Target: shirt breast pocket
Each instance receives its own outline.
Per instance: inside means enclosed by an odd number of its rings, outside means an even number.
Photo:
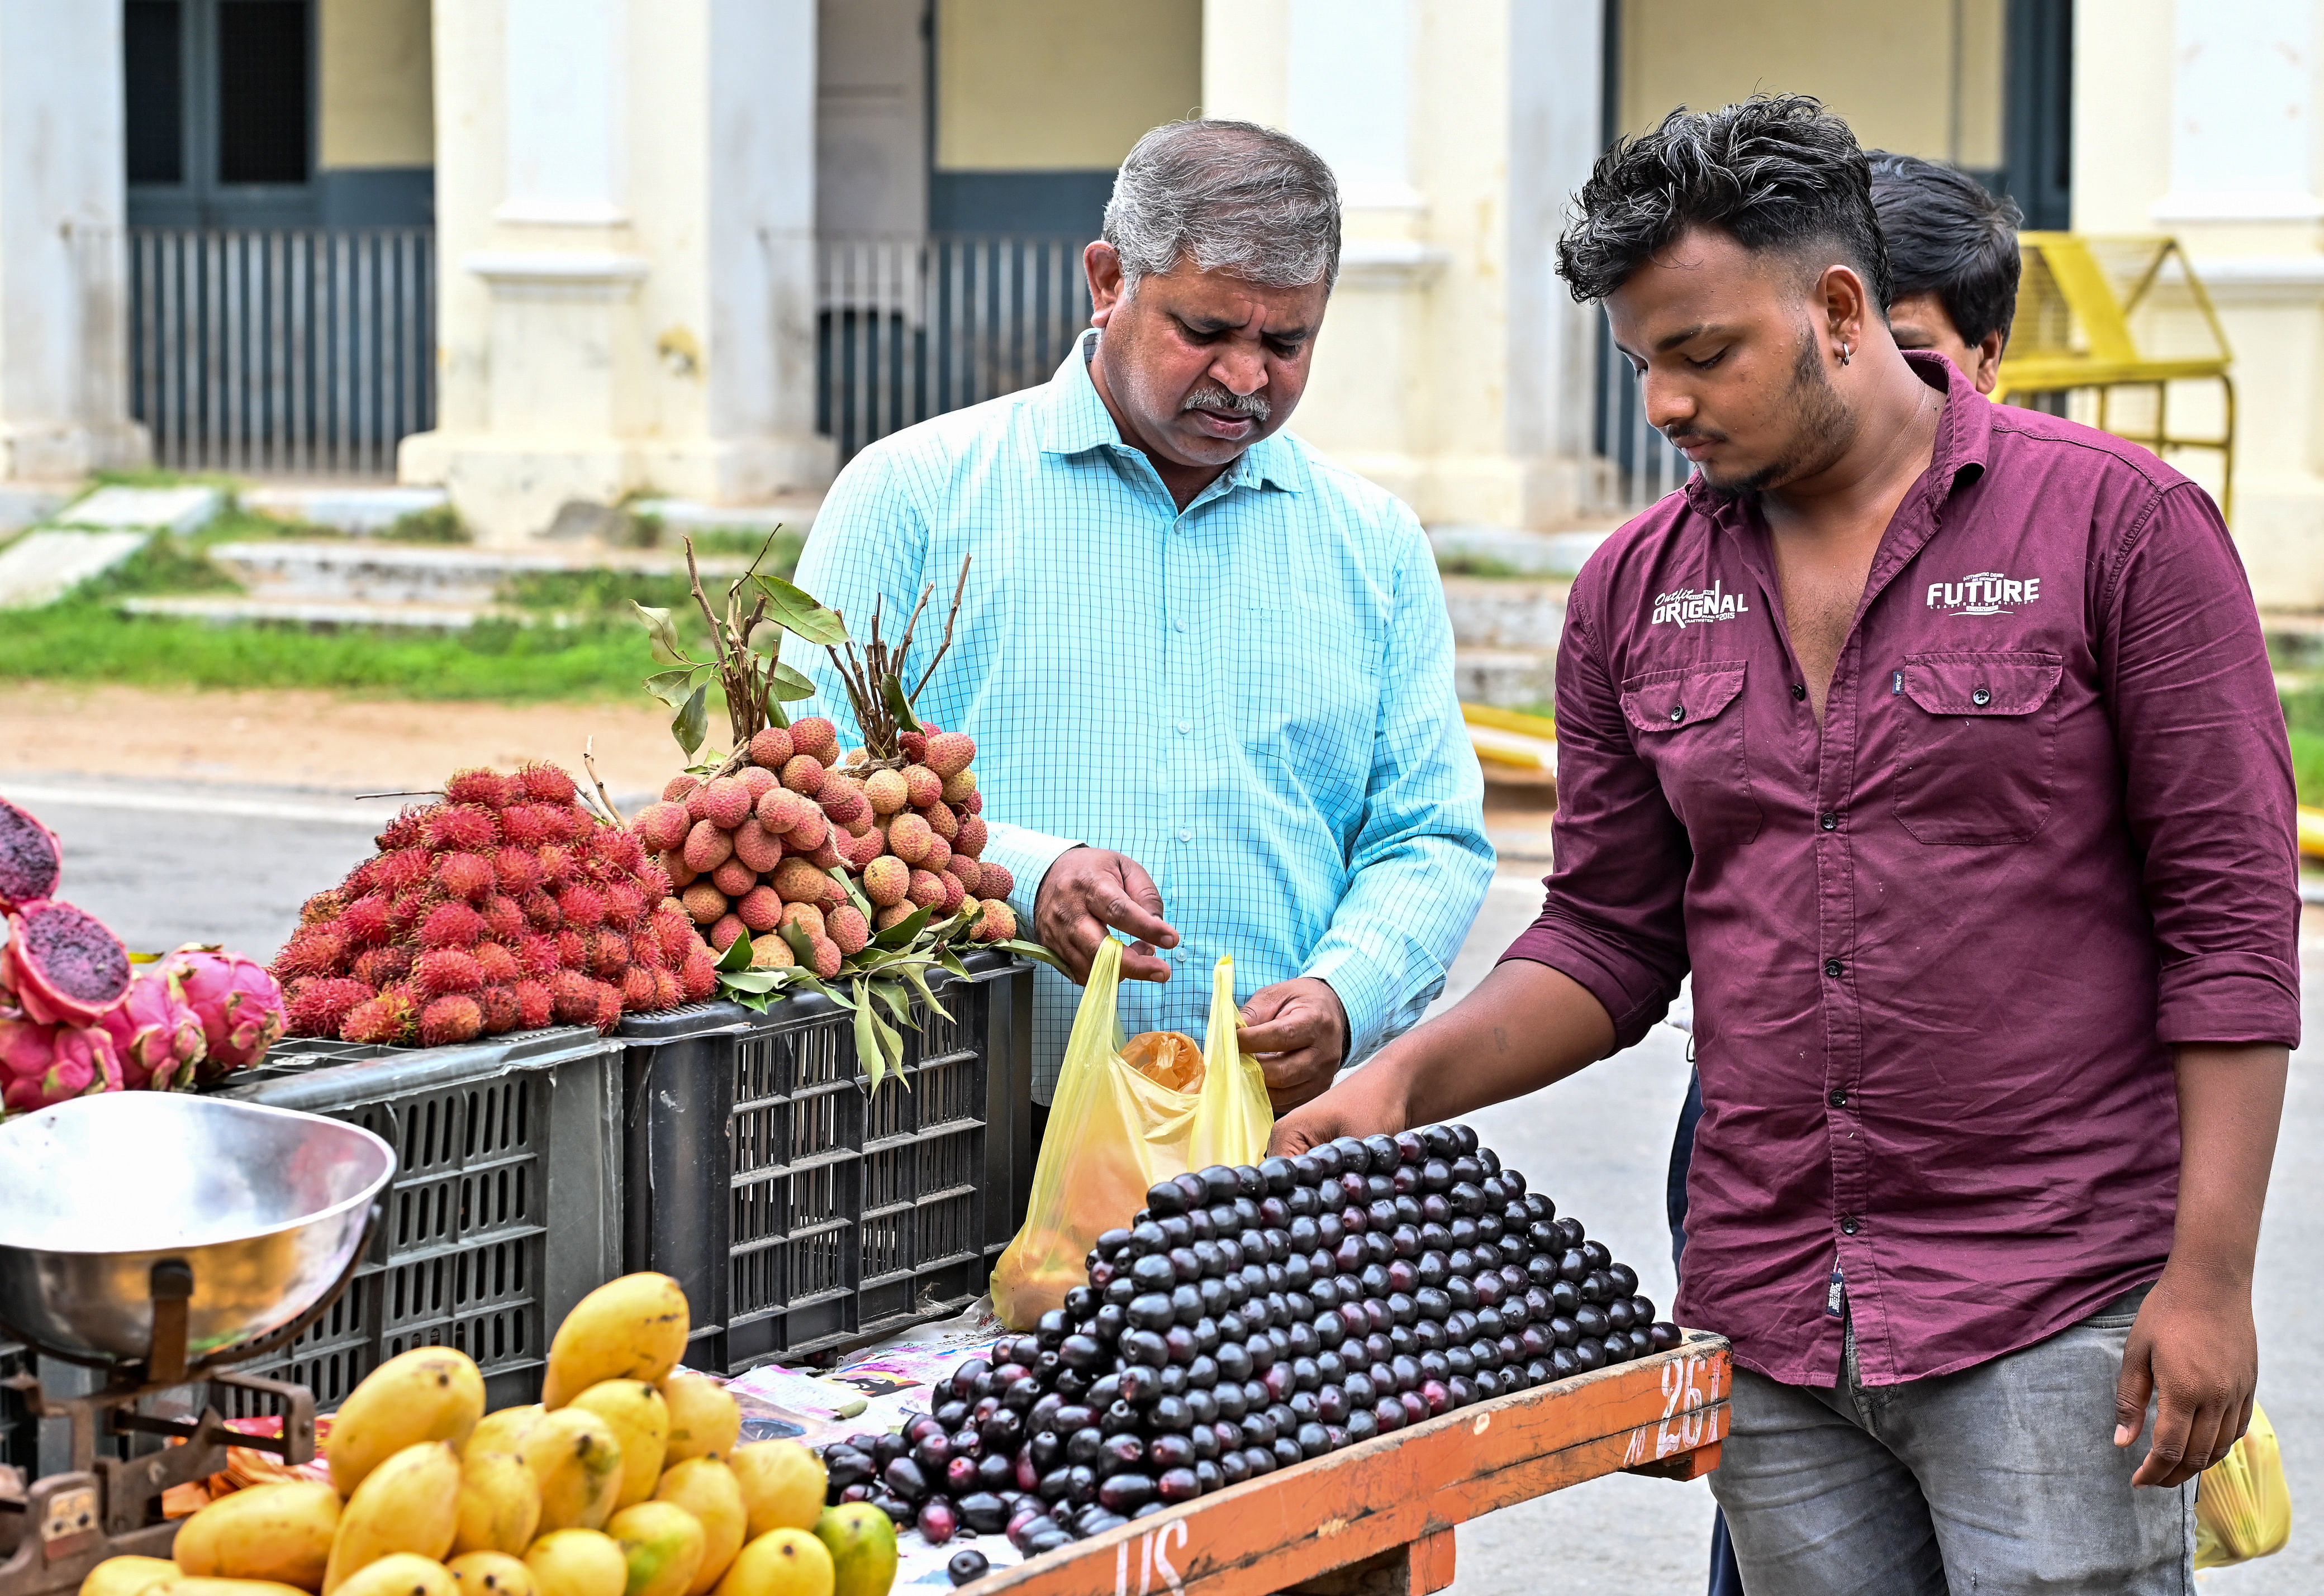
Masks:
[[[2036,836],[2045,822],[2052,799],[2058,694],[2062,670],[2060,656],[2042,651],[1931,653],[1907,656],[1903,667],[1895,806],[1899,823],[1920,843],[1933,846],[2021,844]]]
[[[1746,745],[1745,706],[1738,701],[1745,680],[1746,661],[1710,662],[1644,673],[1624,680],[1621,702],[1637,752],[1655,768],[1665,798],[1699,849],[1707,845],[1739,846],[1756,839],[1763,817],[1752,788]]]

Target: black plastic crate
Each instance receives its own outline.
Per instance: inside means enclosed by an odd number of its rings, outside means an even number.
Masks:
[[[733,1372],[777,1357],[796,1359],[876,1339],[907,1325],[954,1313],[985,1291],[992,1264],[1014,1233],[1030,1186],[1030,964],[998,951],[968,957],[969,979],[948,977],[930,984],[948,1019],[915,1005],[918,1029],[905,1028],[906,1065],[874,1095],[856,1059],[853,1015],[824,997],[808,994],[773,1004],[762,1014],[722,1002],[625,1021],[623,1268],[660,1270],[680,1281],[694,1312],[689,1365]]]
[[[536,1401],[550,1334],[579,1297],[620,1272],[618,1095],[622,1043],[586,1029],[556,1028],[442,1049],[392,1049],[305,1039],[279,1044],[255,1069],[227,1078],[218,1092],[248,1102],[328,1114],[373,1131],[394,1148],[398,1164],[364,1264],[334,1307],[288,1346],[248,1370],[309,1386],[319,1410],[334,1408],[378,1363],[420,1345],[444,1344],[465,1350],[482,1369],[490,1408]]]
[[[28,1481],[38,1473],[39,1422],[32,1414],[24,1396],[0,1384],[0,1464],[18,1468]],[[23,1345],[0,1340],[0,1381],[31,1371],[32,1362]]]

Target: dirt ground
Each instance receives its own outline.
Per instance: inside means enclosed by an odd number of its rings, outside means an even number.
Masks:
[[[178,781],[354,793],[434,785],[453,769],[480,764],[505,768],[526,758],[549,759],[581,775],[583,747],[594,736],[597,769],[616,796],[657,791],[681,763],[664,712],[650,702],[514,706],[459,702],[411,702],[349,697],[321,692],[163,692],[116,686],[78,687],[45,683],[0,684],[0,769],[117,776],[155,775]]]

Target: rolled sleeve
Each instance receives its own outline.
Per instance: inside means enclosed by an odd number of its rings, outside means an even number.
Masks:
[[[2102,588],[2101,677],[2124,761],[2126,821],[2143,857],[2143,885],[2161,953],[2157,1030],[2165,1043],[2299,1043],[2297,816],[2286,726],[2248,581],[2215,506],[2195,484],[2181,482],[2157,495],[2151,513],[2131,535]]]
[[[987,840],[980,857],[983,861],[999,863],[1010,871],[1013,887],[1007,900],[1016,915],[1023,936],[1033,936],[1035,905],[1047,870],[1063,853],[1084,845],[1074,839],[1051,836],[1028,828],[1001,821],[988,821]]]
[[[1687,971],[1683,896],[1692,850],[1683,827],[1666,802],[1654,771],[1635,753],[1620,702],[1593,635],[1591,573],[1586,568],[1572,596],[1556,668],[1558,811],[1553,822],[1554,865],[1539,917],[1502,955],[1554,968],[1592,993],[1614,1022],[1618,1050],[1637,1043],[1664,1014]]]

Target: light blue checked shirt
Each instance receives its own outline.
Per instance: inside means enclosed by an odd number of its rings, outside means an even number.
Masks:
[[[816,519],[796,580],[865,637],[876,598],[891,643],[925,584],[936,584],[912,653],[926,667],[964,555],[974,555],[952,651],[917,703],[920,718],[973,737],[991,858],[1009,867],[1024,935],[1045,870],[1075,843],[1118,850],[1147,868],[1181,938],[1167,984],[1124,982],[1119,1009],[1123,1030],[1204,1033],[1213,962],[1233,955],[1237,998],[1302,975],[1328,981],[1347,1011],[1354,1059],[1415,1023],[1437,993],[1481,903],[1494,859],[1481,826],[1481,775],[1454,697],[1451,629],[1430,546],[1408,508],[1285,432],[1257,444],[1181,511],[1146,456],[1122,441],[1085,368],[1091,333],[1047,383],[925,422],[869,446],[839,475]],[[1046,968],[1037,975],[1033,1045],[1036,1099],[1049,1100],[1079,997],[1079,989]],[[818,683],[817,707],[850,733],[855,723],[829,659],[789,637],[783,656]]]

